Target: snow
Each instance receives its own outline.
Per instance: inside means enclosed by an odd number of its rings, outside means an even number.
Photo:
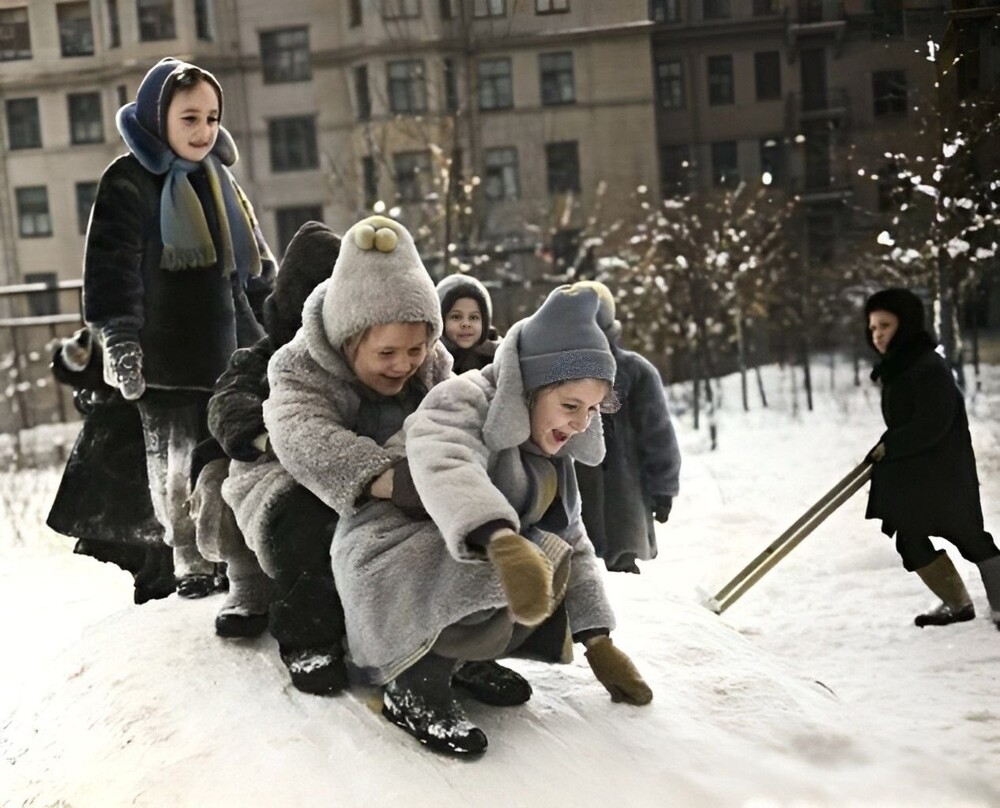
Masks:
[[[221,640],[211,630],[222,596],[131,605],[131,579],[115,568],[70,553],[71,542],[42,526],[59,471],[2,473],[0,528],[0,605],[7,637],[0,672],[0,806],[106,808],[120,806],[471,806],[672,806],[999,806],[1000,793],[1000,635],[985,617],[989,612],[976,568],[952,553],[981,615],[974,621],[946,628],[915,629],[911,616],[935,602],[916,577],[903,571],[890,541],[863,517],[864,495],[854,496],[721,617],[700,605],[860,460],[882,430],[875,387],[852,385],[849,366],[815,367],[816,409],[809,413],[790,368],[764,369],[770,409],[740,407],[738,378],[722,380],[718,450],[710,452],[707,430],[694,431],[679,388],[672,391],[684,459],[681,495],[660,535],[660,556],[637,575],[608,575],[608,588],[620,620],[614,641],[630,654],[656,694],[648,708],[613,704],[580,655],[567,667],[512,661],[534,685],[534,697],[522,707],[494,708],[467,702],[469,717],[486,731],[491,746],[480,761],[452,760],[432,754],[379,715],[379,695],[368,689],[332,698],[310,697],[291,688],[272,639]],[[986,367],[982,390],[968,400],[988,526],[1000,531],[1000,367]]]

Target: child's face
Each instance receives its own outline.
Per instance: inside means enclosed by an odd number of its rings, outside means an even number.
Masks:
[[[198,163],[210,153],[215,144],[219,129],[219,101],[214,88],[207,82],[201,81],[191,87],[182,89],[176,91],[168,106],[166,127],[168,144],[175,154],[183,159]]]
[[[372,327],[358,345],[354,357],[349,359],[352,368],[360,382],[383,396],[390,396],[398,394],[424,361],[428,352],[428,328],[426,323],[393,323]]]
[[[546,390],[536,398],[530,412],[531,438],[533,443],[546,454],[553,455],[574,435],[586,430],[592,417],[599,412],[600,405],[610,390],[607,382],[595,379],[581,379],[567,382]]]
[[[882,310],[871,311],[869,318],[869,328],[874,346],[879,353],[885,354],[891,341],[899,328],[899,319],[895,314]]]
[[[469,348],[477,344],[482,334],[483,323],[479,307],[475,300],[471,298],[459,298],[454,303],[445,318],[444,328],[446,336],[459,347],[464,349]]]

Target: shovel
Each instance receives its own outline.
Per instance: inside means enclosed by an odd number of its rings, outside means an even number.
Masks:
[[[843,478],[747,565],[714,596],[706,601],[705,605],[717,614],[724,612],[830,515],[863,486],[871,478],[873,463],[868,457]]]

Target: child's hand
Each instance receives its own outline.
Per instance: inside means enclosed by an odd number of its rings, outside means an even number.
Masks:
[[[369,489],[372,497],[380,499],[392,499],[393,487],[394,467],[390,467],[372,482]]]
[[[879,442],[868,454],[866,458],[875,464],[884,458],[886,450],[884,443]]]
[[[653,515],[655,520],[660,523],[667,523],[672,507],[672,497],[668,495],[654,495],[652,499],[653,505]]]
[[[539,547],[518,534],[506,533],[491,539],[487,547],[487,556],[499,573],[502,587],[507,598],[510,612],[515,622],[527,626],[538,626],[549,616],[553,607],[553,568],[550,560]]]
[[[610,637],[602,634],[588,641],[585,655],[596,677],[611,695],[613,701],[641,705],[648,704],[652,699],[652,692],[628,656],[613,644]]]

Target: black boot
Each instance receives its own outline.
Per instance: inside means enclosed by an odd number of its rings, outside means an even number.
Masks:
[[[314,695],[333,695],[345,689],[349,683],[342,647],[330,645],[321,647],[295,648],[279,647],[280,657],[288,669],[292,685],[300,691]]]
[[[991,614],[991,619],[997,629],[1000,630],[1000,556],[994,556],[986,561],[977,563],[985,587]]]
[[[513,706],[526,703],[532,695],[531,685],[526,679],[515,671],[492,661],[465,661],[456,668],[452,678],[452,685],[455,689],[463,691],[480,702],[493,706]]]
[[[918,627],[948,625],[953,623],[969,621],[975,618],[974,606],[962,579],[947,554],[942,551],[934,561],[916,571],[928,588],[943,601],[933,610],[917,616],[914,621]]]
[[[382,714],[390,721],[436,752],[457,755],[480,755],[487,748],[487,739],[483,731],[469,722],[459,704],[454,700],[450,684],[456,661],[429,653],[385,686]]]
[[[166,598],[175,591],[175,581],[173,569],[172,549],[164,544],[147,546],[145,559],[141,570],[135,575],[134,584],[134,603],[142,604],[150,600]]]

